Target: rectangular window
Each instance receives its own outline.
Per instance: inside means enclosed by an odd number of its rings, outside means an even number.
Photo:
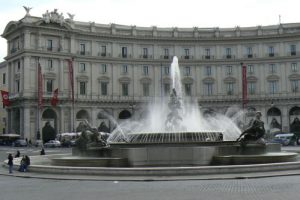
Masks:
[[[168,83],[164,83],[164,94],[165,96],[169,96],[170,92],[170,84]]]
[[[211,54],[210,56],[211,52],[209,48],[206,48],[205,51],[205,59],[210,59],[210,58]]]
[[[164,59],[169,59],[169,49],[165,48],[164,51]]]
[[[212,74],[212,70],[211,66],[206,66],[205,69],[205,73],[207,76],[211,76]]]
[[[296,45],[292,44],[294,45],[290,45],[290,55],[294,56],[295,54],[296,56]]]
[[[46,92],[48,93],[52,93],[53,89],[53,80],[47,80],[46,83]]]
[[[107,90],[108,83],[106,82],[101,82],[101,95],[103,96],[107,96],[108,94],[108,88]]]
[[[247,65],[247,73],[250,74],[254,74],[254,66],[252,65]]]
[[[19,93],[20,91],[20,80],[16,80],[16,92]]]
[[[48,61],[48,70],[52,70],[53,68],[53,62],[50,58]]]
[[[187,96],[191,96],[192,95],[191,86],[192,88],[191,84],[186,84],[184,85],[185,89],[185,95]]]
[[[147,48],[143,48],[143,58],[148,58],[148,49]]]
[[[49,39],[47,42],[47,49],[48,51],[52,51],[53,45],[53,41]]]
[[[255,82],[248,82],[247,86],[248,84],[248,92],[251,96],[251,94],[255,94],[255,84],[256,86]]]
[[[81,44],[80,45],[80,55],[85,55],[85,49],[86,51],[85,47],[85,44],[83,43]]]
[[[269,64],[269,72],[272,74],[276,73],[276,65],[274,64]]]
[[[86,72],[86,67],[85,63],[80,63],[80,72]]]
[[[143,83],[143,96],[149,96],[150,92],[149,90],[150,86],[148,83]]]
[[[190,55],[189,49],[184,49],[184,57],[185,59],[189,59],[189,55]]]
[[[252,47],[247,47],[247,56],[248,58],[252,58],[253,56]]]
[[[272,81],[269,81],[269,88],[270,94],[276,94],[278,91],[278,81],[276,80]]]
[[[129,88],[128,85],[129,87],[128,83],[122,83],[122,96],[128,96],[129,94]]]
[[[298,72],[298,68],[297,63],[291,63],[291,71],[294,72]]]
[[[185,76],[190,76],[191,72],[191,70],[189,66],[188,66],[186,67],[185,68]]]
[[[86,82],[79,82],[80,89],[79,87],[80,91],[79,92],[80,94],[81,95],[86,95]]]
[[[228,75],[232,75],[233,72],[232,67],[233,66],[226,66],[226,74]]]
[[[3,73],[2,76],[2,84],[5,85],[6,83],[6,73]]]
[[[169,68],[168,66],[166,67],[164,67],[164,73],[165,75],[169,75],[169,71],[170,73]]]
[[[213,94],[213,83],[204,83],[204,94],[208,96],[214,95]]]
[[[127,58],[127,47],[122,47],[122,58]]]
[[[122,73],[125,74],[128,72],[128,68],[127,65],[123,65],[122,68]]]
[[[269,46],[268,50],[269,56],[270,57],[274,57],[274,47],[273,46]]]
[[[19,72],[21,68],[21,62],[19,60],[17,63],[17,71]]]
[[[230,59],[231,57],[231,48],[226,48],[225,50],[226,58]]]
[[[291,80],[291,88],[292,92],[296,93],[300,90],[298,89],[299,87],[299,80]]]
[[[227,83],[227,95],[233,95],[234,93],[234,83]]]
[[[101,73],[105,74],[107,71],[107,65],[105,64],[101,64]]]
[[[146,76],[148,75],[148,66],[144,65],[146,66],[143,66],[143,75]]]
[[[101,56],[105,57],[106,55],[106,46],[101,46]]]

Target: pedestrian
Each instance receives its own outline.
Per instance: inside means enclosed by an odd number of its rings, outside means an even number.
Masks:
[[[13,167],[13,157],[11,153],[8,155],[8,161],[9,169],[9,173],[12,173]]]
[[[26,168],[26,159],[24,154],[20,162],[19,172],[20,170],[20,172],[24,172]]]
[[[21,157],[20,156],[20,151],[18,149],[17,152],[15,156],[15,158]]]
[[[43,147],[40,152],[40,155],[45,155],[45,151]]]
[[[30,164],[30,160],[29,156],[25,155],[25,159],[24,172],[28,171],[28,167]]]

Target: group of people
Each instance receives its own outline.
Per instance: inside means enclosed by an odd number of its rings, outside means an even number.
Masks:
[[[29,164],[30,166],[30,159],[28,155],[23,155],[21,160],[20,162],[20,166],[18,170],[18,171],[22,172],[26,172],[28,169]],[[14,161],[13,163],[14,158],[19,158],[21,155],[20,151],[18,149],[14,157],[11,153],[9,153],[8,158],[9,173],[13,173],[13,169]],[[40,152],[40,155],[45,155],[45,151],[43,147]]]

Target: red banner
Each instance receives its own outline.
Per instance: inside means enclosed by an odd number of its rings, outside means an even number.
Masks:
[[[247,69],[246,65],[243,65],[242,68],[242,94],[243,108],[245,108],[247,103],[248,103],[247,94]]]
[[[68,61],[69,75],[70,82],[71,88],[71,99],[74,104],[74,75],[73,64],[73,60],[69,59],[66,61]]]
[[[51,100],[51,105],[55,107],[58,103],[59,102],[58,97],[58,88],[55,90],[54,91],[53,96]]]
[[[38,105],[39,109],[41,109],[43,105],[43,79],[41,67],[40,63],[38,61]]]
[[[4,107],[5,106],[10,106],[11,103],[9,99],[9,92],[1,90],[1,93]]]

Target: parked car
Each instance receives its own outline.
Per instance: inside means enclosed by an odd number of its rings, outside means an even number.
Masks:
[[[41,140],[36,140],[35,145],[35,147],[42,147],[43,145],[43,141]]]
[[[17,147],[26,147],[28,145],[26,140],[22,139],[17,139],[19,140],[14,141],[14,146]]]
[[[71,147],[76,146],[76,140],[64,140],[66,141],[62,141],[61,144],[63,147]]]
[[[297,143],[297,139],[294,133],[286,133],[282,134],[279,134],[275,135],[274,140],[273,138],[272,142],[277,143],[279,143],[285,146],[290,145],[296,145]]]
[[[51,140],[47,142],[44,144],[44,147],[61,147],[61,143],[57,140]]]

